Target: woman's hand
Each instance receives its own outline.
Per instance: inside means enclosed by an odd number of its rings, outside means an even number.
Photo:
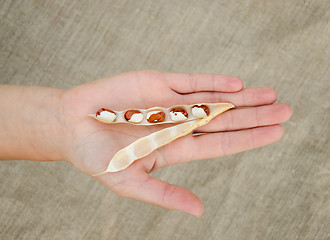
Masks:
[[[201,74],[185,74],[167,73],[156,71],[147,70],[124,73],[113,77],[97,80],[65,91],[62,95],[63,106],[62,110],[63,134],[63,156],[80,170],[87,174],[92,175],[105,170],[114,154],[134,141],[153,132],[168,126],[161,125],[151,126],[136,126],[128,124],[104,124],[84,115],[94,113],[101,107],[117,110],[123,110],[133,108],[148,108],[156,106],[168,107],[179,104],[209,103],[216,102],[232,102],[237,108],[224,113],[214,119],[208,124],[194,131],[210,133],[199,136],[194,136],[190,134],[158,149],[148,156],[135,162],[125,170],[114,173],[108,173],[95,178],[120,196],[132,198],[159,206],[168,209],[176,209],[197,216],[203,215],[203,205],[199,198],[191,192],[178,186],[169,184],[158,179],[152,178],[149,173],[163,167],[200,159],[213,158],[231,154],[263,146],[279,140],[283,134],[283,128],[278,124],[289,119],[291,115],[291,108],[286,104],[273,104],[277,98],[276,92],[270,88],[251,88],[243,89],[243,84],[241,80],[232,76]]]

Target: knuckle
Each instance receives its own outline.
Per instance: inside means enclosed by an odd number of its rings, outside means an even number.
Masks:
[[[228,111],[224,116],[228,117],[225,119],[227,120],[223,119],[223,123],[225,130],[228,130],[233,129],[234,123],[234,118],[233,113],[232,111]],[[220,118],[221,120],[221,117]]]
[[[219,145],[220,156],[224,156],[229,154],[228,153],[230,152],[230,147],[231,143],[230,134],[228,133],[222,133],[224,134],[220,134],[219,144],[220,146]]]
[[[255,120],[255,126],[261,126],[259,118],[259,114],[260,114],[259,112],[259,108],[257,107],[255,108],[254,109],[254,119],[255,117],[254,122]]]
[[[250,133],[249,136],[249,140],[248,140],[250,147],[250,149],[254,149],[256,147],[255,140],[255,129],[252,129],[248,132]]]
[[[172,184],[167,184],[164,189],[163,194],[163,202],[167,202],[172,198],[175,193],[177,189],[177,186]]]

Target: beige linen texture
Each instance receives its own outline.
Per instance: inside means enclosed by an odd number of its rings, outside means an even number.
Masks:
[[[330,104],[329,89],[330,27],[329,0],[306,1],[298,0],[262,1],[218,1],[176,0],[158,1],[136,0],[66,1],[16,1],[2,0],[0,4],[0,84],[38,85],[68,88],[99,78],[137,69],[156,69],[164,71],[179,72],[217,73],[237,76],[243,79],[246,87],[270,86],[276,89],[279,94],[279,102],[289,103],[293,109],[293,118],[284,125],[286,133],[280,141],[263,148],[217,159],[209,159],[165,168],[155,172],[154,176],[189,189],[198,195],[205,205],[205,214],[199,219],[177,211],[170,211],[129,199],[120,198],[102,185],[65,162],[44,163],[21,161],[0,162],[0,239],[135,239],[140,240],[190,239],[330,239],[330,173],[329,118]]]

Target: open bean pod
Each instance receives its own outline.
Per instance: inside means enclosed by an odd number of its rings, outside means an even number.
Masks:
[[[133,123],[140,125],[152,125],[162,123],[180,123],[180,124],[160,130],[137,140],[119,151],[114,155],[105,171],[94,175],[94,176],[109,172],[117,172],[125,169],[135,161],[148,155],[157,149],[171,142],[180,137],[187,135],[195,129],[206,124],[220,114],[236,106],[230,103],[201,103],[203,104],[185,105],[180,105],[169,108],[165,108],[157,107],[144,110],[134,109],[134,111],[137,111],[142,114],[143,118],[139,123]],[[100,109],[97,113],[91,116],[102,122],[109,123],[130,123],[124,115],[131,110],[121,111],[114,111],[106,109]],[[159,116],[163,118],[162,121],[150,122],[151,112],[157,115],[159,111],[163,112],[166,116]],[[176,120],[175,113],[179,109],[181,114],[179,120]],[[108,111],[103,115],[102,117],[102,111]],[[185,112],[181,113],[183,109]],[[184,119],[181,115],[185,116]],[[156,117],[152,119],[158,119]]]
[[[220,108],[224,107],[228,105],[228,103],[200,103],[202,104],[184,105],[179,105],[173,106],[169,108],[159,107],[155,107],[147,109],[132,109],[121,111],[117,111],[104,108],[99,109],[96,114],[92,114],[88,115],[96,119],[101,122],[106,123],[128,123],[140,125],[149,125],[171,123],[177,123],[195,120],[204,118],[216,111]]]

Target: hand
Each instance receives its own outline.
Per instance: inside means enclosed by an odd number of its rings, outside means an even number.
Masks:
[[[176,209],[197,216],[203,215],[203,205],[199,198],[191,192],[178,186],[169,184],[158,179],[152,178],[149,174],[157,169],[194,160],[219,157],[263,146],[279,140],[283,134],[283,128],[278,124],[289,119],[291,115],[291,108],[285,104],[273,104],[277,98],[276,92],[270,88],[253,88],[243,89],[243,83],[239,78],[221,75],[167,73],[147,70],[126,73],[112,77],[98,80],[82,85],[66,91],[63,96],[63,112],[66,124],[67,138],[66,158],[79,169],[89,175],[95,174],[105,170],[114,154],[134,141],[140,138],[170,125],[142,126],[136,126],[129,124],[104,124],[83,115],[94,113],[101,107],[117,110],[123,110],[133,108],[148,108],[156,106],[168,107],[179,104],[186,104],[220,102],[231,102],[237,107],[215,118],[208,124],[194,131],[210,133],[199,136],[194,136],[190,134],[158,149],[148,156],[137,161],[123,171],[101,175],[95,178],[120,196],[136,199],[168,209]]]

